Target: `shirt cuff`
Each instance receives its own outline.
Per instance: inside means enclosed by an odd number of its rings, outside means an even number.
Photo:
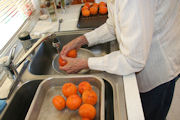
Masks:
[[[96,35],[94,31],[90,31],[92,32],[89,32],[83,35],[86,37],[86,38],[88,42],[88,46],[92,46],[96,44],[98,40]]]
[[[97,70],[104,71],[104,66],[103,65],[104,61],[103,57],[91,57],[93,58],[89,58],[88,61],[88,67],[93,70]]]

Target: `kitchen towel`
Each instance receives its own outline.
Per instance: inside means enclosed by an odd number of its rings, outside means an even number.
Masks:
[[[5,107],[7,103],[6,102],[5,100],[0,100],[0,115],[1,113]]]
[[[58,21],[54,22],[51,22],[47,20],[40,20],[40,22],[39,20],[33,29],[30,34],[31,38],[37,38],[41,37],[41,34],[50,32],[54,32],[58,31],[58,24],[59,26]]]

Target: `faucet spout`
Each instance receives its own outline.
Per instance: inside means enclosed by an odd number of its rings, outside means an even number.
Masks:
[[[46,34],[43,36],[31,47],[24,55],[15,66],[15,68],[18,68],[30,54],[43,42],[48,39],[51,39],[52,36],[53,38],[55,34],[53,33],[49,34]]]

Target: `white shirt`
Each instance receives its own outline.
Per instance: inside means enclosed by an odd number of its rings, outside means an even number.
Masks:
[[[90,32],[85,34],[89,44],[89,46],[110,41],[116,38],[119,44],[119,50],[111,53],[102,57],[96,57],[88,59],[88,65],[90,69],[105,71],[111,73],[119,75],[127,75],[136,72],[137,74],[138,85],[140,92],[146,92],[162,84],[171,80],[180,73],[180,0],[108,0],[108,13],[109,17],[105,24],[94,30]]]

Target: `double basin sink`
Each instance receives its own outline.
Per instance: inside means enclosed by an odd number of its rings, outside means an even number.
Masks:
[[[44,79],[55,76],[69,76],[67,75],[69,74],[58,73],[53,69],[52,64],[53,59],[57,54],[57,49],[52,46],[50,42],[43,42],[35,51],[34,55],[31,60],[26,63],[25,64],[22,70],[22,75],[18,78],[20,81],[18,85],[15,90],[11,96],[7,101],[8,104],[3,112],[0,117],[0,119],[5,120],[24,120],[26,115],[28,111],[34,96],[39,85]],[[85,75],[94,75],[100,77],[104,80],[105,86],[105,119],[107,120],[124,119],[122,120],[127,119],[126,112],[123,86],[122,83],[122,79],[118,80],[115,80],[115,78],[111,78],[112,75],[110,75],[104,72],[90,70],[88,73],[82,74]],[[89,31],[69,31],[67,32],[60,32],[55,35],[57,35],[56,39],[60,41],[60,50],[66,44],[73,39]],[[91,47],[85,46],[82,47],[85,48],[91,51],[96,56],[101,56],[107,54],[111,52],[111,46],[112,48],[111,42]],[[79,76],[79,74],[72,74],[74,75],[68,75],[70,76]],[[122,84],[119,87],[118,84]]]

